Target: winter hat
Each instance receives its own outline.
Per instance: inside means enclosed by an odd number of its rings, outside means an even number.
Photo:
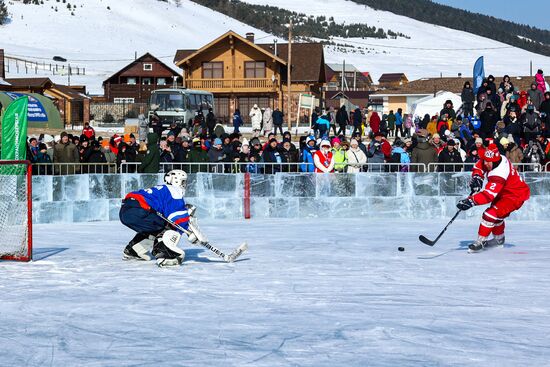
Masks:
[[[332,139],[332,145],[337,144],[335,143],[341,144],[341,140],[337,137],[336,137]]]
[[[406,138],[404,141],[405,145],[407,143],[412,143],[412,140],[410,138]]]
[[[358,145],[359,144],[357,140],[355,139],[351,139],[350,144],[351,146],[356,145]]]
[[[38,146],[40,151],[43,150],[47,150],[47,148],[46,144],[42,143],[41,142]]]
[[[427,137],[428,133],[429,132],[425,129],[420,129],[417,134],[418,136],[423,137]]]
[[[269,144],[274,143],[272,142],[278,143],[277,139],[273,138],[272,137],[269,141]]]
[[[315,143],[315,138],[312,136],[308,136],[306,139],[306,144],[309,144],[309,142],[314,141]]]
[[[329,141],[325,139],[326,140],[322,140],[320,144],[320,147],[322,147],[326,146],[331,147],[331,145]]]
[[[261,144],[260,140],[256,137],[254,138],[252,138],[250,142],[251,145]]]
[[[171,136],[175,136],[175,133],[171,130],[170,130],[167,135],[168,137]]]
[[[193,141],[193,145],[196,147],[201,147],[201,142],[199,138],[194,138]]]
[[[222,145],[222,140],[220,138],[216,138],[214,141],[214,144],[212,145]]]
[[[482,144],[483,144],[483,142],[482,138],[479,137],[475,139],[475,144],[479,143]]]
[[[243,146],[250,146],[249,141],[245,138],[243,138],[242,145]]]
[[[98,148],[100,147],[100,143],[98,141],[94,140],[91,143],[91,147],[94,148]]]
[[[68,133],[65,131],[63,131],[60,135],[60,139],[59,139],[60,141],[63,137],[68,136]]]
[[[502,137],[499,142],[500,142],[501,145],[504,146],[508,145],[510,143],[508,139],[506,137]]]
[[[455,146],[456,144],[454,140],[455,139],[450,139],[447,143],[448,146]]]
[[[435,138],[439,138],[440,140],[440,135],[438,133],[434,133],[436,134],[433,134],[432,138],[435,139]]]

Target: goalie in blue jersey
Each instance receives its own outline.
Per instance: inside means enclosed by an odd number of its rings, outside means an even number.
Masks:
[[[199,242],[206,243],[207,239],[199,229],[194,215],[195,207],[185,203],[184,197],[187,181],[187,174],[182,170],[173,170],[165,174],[164,179],[165,184],[132,192],[126,195],[120,210],[119,216],[122,223],[137,233],[124,250],[123,255],[125,259],[151,260],[156,257],[157,264],[162,267],[180,265],[183,261],[185,253],[178,245],[183,233],[187,234],[189,240],[192,244]]]

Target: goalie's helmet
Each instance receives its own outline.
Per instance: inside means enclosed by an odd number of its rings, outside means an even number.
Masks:
[[[164,182],[169,185],[175,186],[179,186],[180,187],[185,191],[187,180],[187,174],[185,171],[176,169],[177,170],[172,170],[168,172],[164,175]]]

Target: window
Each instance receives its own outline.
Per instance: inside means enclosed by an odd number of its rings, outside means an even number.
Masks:
[[[136,85],[137,83],[137,79],[134,77],[128,77],[127,80],[127,84],[130,85]]]
[[[149,63],[145,64],[143,64],[143,70],[146,71],[152,71],[153,69],[153,65]]]
[[[142,81],[142,85],[151,85],[152,83],[152,79],[150,78],[143,78]]]
[[[133,98],[114,98],[114,103],[117,104],[122,104],[135,103],[135,99]]]
[[[261,61],[249,61],[245,62],[245,78],[265,78],[266,73],[265,70],[265,62]]]
[[[222,79],[223,77],[223,62],[204,62],[202,65],[202,78],[205,79]]]
[[[157,78],[157,85],[166,85],[166,78]]]

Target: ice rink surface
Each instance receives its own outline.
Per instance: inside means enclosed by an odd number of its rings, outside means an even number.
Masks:
[[[132,232],[116,222],[35,226],[35,261],[29,264],[0,262],[1,291],[0,364],[4,366],[411,366],[545,366],[550,360],[550,242],[547,222],[510,222],[507,227],[507,247],[469,255],[465,248],[478,229],[475,221],[457,221],[433,249],[417,241],[419,233],[434,239],[445,221],[424,222],[399,219],[380,221],[353,219],[269,220],[241,221],[203,221],[204,230],[215,245],[228,252],[245,239],[251,247],[236,264],[225,264],[207,249],[186,247],[187,256],[182,267],[160,270],[153,262],[121,261],[122,251]],[[397,252],[397,246],[405,246],[405,252]]]

